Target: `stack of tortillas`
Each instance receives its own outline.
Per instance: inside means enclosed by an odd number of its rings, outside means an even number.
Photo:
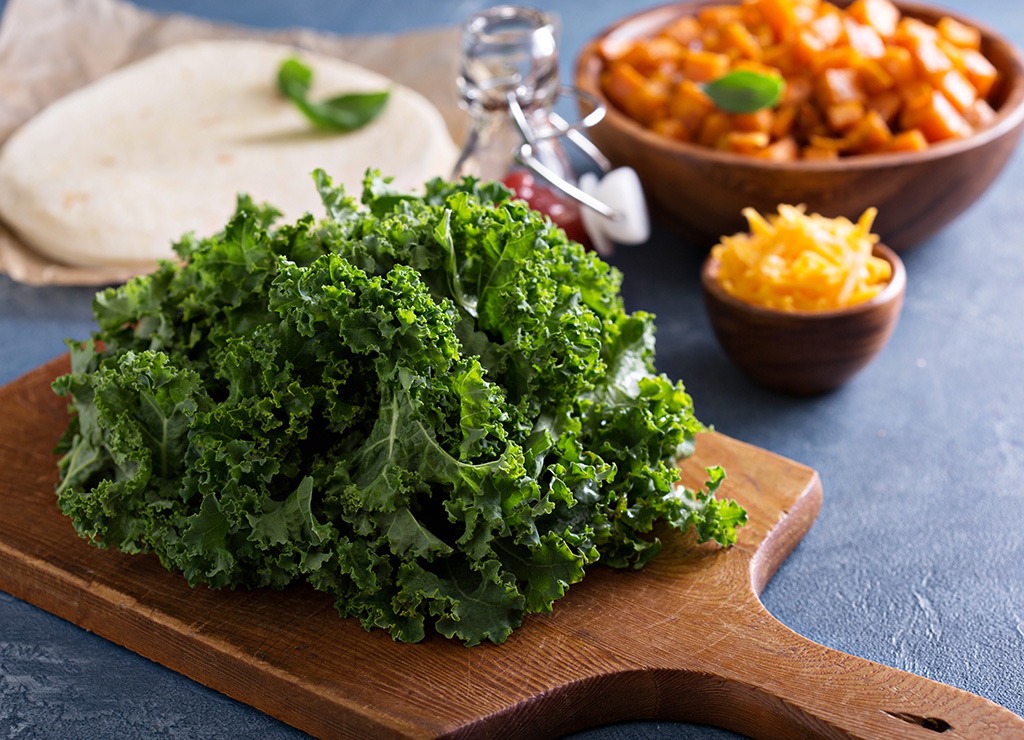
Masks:
[[[403,190],[417,191],[428,178],[449,175],[458,152],[439,113],[423,96],[367,69],[330,57],[260,40],[199,41],[175,46],[114,72],[50,105],[9,138],[0,154],[0,215],[26,245],[46,257],[68,265],[141,265],[173,256],[172,244],[188,231],[202,237],[220,231],[233,211],[238,192],[278,208],[290,220],[307,212],[324,213],[310,173],[321,167],[357,197],[366,168],[377,168]],[[341,134],[317,130],[275,87],[280,62],[294,55],[313,70],[313,100],[348,92],[390,90],[389,102],[380,116],[359,131]]]

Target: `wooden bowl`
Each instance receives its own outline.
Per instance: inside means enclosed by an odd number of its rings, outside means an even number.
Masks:
[[[600,77],[604,64],[598,45],[652,35],[675,18],[692,14],[703,5],[720,4],[723,0],[704,0],[655,7],[623,19],[584,46],[576,63],[576,85],[608,108],[604,120],[589,131],[591,138],[616,166],[631,165],[639,175],[654,214],[663,217],[694,245],[709,249],[721,236],[745,229],[741,210],[750,205],[760,212],[774,212],[780,203],[807,205],[809,211],[856,220],[870,205],[879,208],[875,229],[885,243],[899,252],[920,243],[958,216],[984,192],[1002,170],[1019,139],[1024,118],[1024,64],[1021,53],[995,31],[950,12],[907,3],[898,3],[902,13],[933,23],[946,14],[977,27],[983,34],[982,50],[1003,78],[992,103],[998,113],[992,124],[968,138],[936,144],[918,153],[857,155],[830,162],[803,161],[776,163],[673,140],[643,127],[612,105],[601,90]]]
[[[760,307],[741,301],[726,292],[717,279],[718,261],[710,256],[704,261],[701,277],[703,296],[711,326],[726,355],[756,383],[766,388],[792,395],[817,395],[836,389],[865,367],[882,349],[895,329],[902,306],[906,285],[906,274],[902,261],[894,251],[878,243],[873,252],[891,263],[892,279],[881,292],[869,301],[844,309],[815,312],[787,312]]]

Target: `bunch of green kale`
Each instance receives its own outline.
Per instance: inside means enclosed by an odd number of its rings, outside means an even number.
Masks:
[[[503,641],[527,613],[548,611],[591,563],[638,568],[657,552],[656,519],[728,545],[746,516],[736,503],[713,498],[723,473],[711,468],[706,491],[677,489],[677,458],[689,454],[700,426],[683,386],[653,372],[653,317],[623,311],[619,274],[496,184],[430,182],[423,197],[398,194],[376,173],[367,174],[361,206],[319,171],[315,178],[329,217],[277,225],[279,213],[244,196],[223,232],[210,238],[184,237],[176,247],[182,260],[98,294],[93,307],[99,328],[92,341],[71,344],[72,372],[55,381],[55,391],[71,399],[73,415],[61,444],[59,504],[81,534],[101,546],[156,554],[167,568],[181,570],[191,584],[277,588],[302,580],[335,597],[339,612],[408,642],[422,640],[428,627],[469,644]]]

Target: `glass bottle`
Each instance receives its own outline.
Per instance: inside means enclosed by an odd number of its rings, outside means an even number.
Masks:
[[[559,78],[557,23],[553,17],[532,8],[504,4],[470,16],[462,27],[461,70],[457,81],[464,106],[472,118],[471,130],[452,174],[453,180],[468,176],[503,182],[534,208],[547,214],[571,239],[608,254],[614,242],[639,243],[648,238],[649,227],[642,189],[634,170],[620,167],[616,171],[579,129],[598,122],[605,110],[592,100],[593,112],[575,124],[568,124],[553,109],[563,90]],[[567,139],[594,162],[605,175],[600,178],[588,171],[578,182],[563,143]]]
[[[574,180],[569,160],[559,140],[553,134],[550,118],[554,104],[560,94],[557,23],[551,16],[531,8],[506,5],[492,8],[470,16],[464,24],[462,34],[462,59],[458,84],[464,106],[472,117],[472,127],[453,174],[455,178],[470,175],[487,180],[504,180],[511,171],[519,168],[518,155],[524,141],[530,144],[534,155],[543,165],[567,180]],[[509,106],[519,107],[524,121],[516,122]]]

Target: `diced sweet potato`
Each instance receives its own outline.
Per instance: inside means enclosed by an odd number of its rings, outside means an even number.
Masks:
[[[876,110],[868,110],[858,120],[847,134],[851,150],[860,153],[868,153],[882,151],[892,138],[892,132],[886,122]]]
[[[774,118],[774,114],[773,109],[763,108],[757,111],[749,113],[735,114],[732,115],[732,122],[733,128],[739,131],[752,132],[770,132]]]
[[[910,49],[921,74],[927,78],[932,79],[943,74],[953,68],[953,64],[948,55],[943,52],[935,41],[920,40]]]
[[[793,138],[793,134],[798,110],[798,105],[794,103],[784,103],[776,110],[771,123],[770,133],[773,139],[780,140],[784,138]]]
[[[712,110],[703,120],[697,134],[696,139],[701,145],[717,148],[721,139],[731,131],[731,125],[728,114],[717,110]]]
[[[834,6],[830,7],[807,25],[808,29],[827,47],[835,45],[843,35],[844,31],[843,19],[839,11]]]
[[[919,129],[930,143],[968,136],[971,132],[971,126],[963,116],[947,98],[938,90],[933,90],[926,100],[915,100],[904,109],[899,120],[903,129]]]
[[[914,80],[917,74],[913,56],[909,49],[901,46],[889,46],[877,62],[891,75],[895,86],[903,86]]]
[[[842,132],[852,128],[865,116],[865,107],[863,103],[858,100],[851,100],[831,105],[826,108],[826,119],[830,127],[837,131]]]
[[[664,118],[653,122],[650,126],[651,130],[669,138],[681,141],[687,142],[692,140],[692,131],[679,120],[674,118]]]
[[[965,117],[972,126],[976,129],[986,126],[991,123],[996,116],[996,112],[988,102],[981,98],[977,98],[969,109],[963,112]]]
[[[734,21],[726,24],[723,29],[723,42],[735,50],[737,57],[755,60],[762,56],[762,48],[756,37],[740,21]]]
[[[896,121],[903,104],[903,100],[898,92],[894,90],[886,90],[869,97],[866,106],[870,110],[875,111],[888,125],[892,126]]]
[[[699,83],[715,80],[725,75],[730,69],[731,61],[728,55],[700,50],[689,50],[682,56],[682,73],[685,78]]]
[[[792,161],[796,160],[799,155],[799,147],[795,139],[790,136],[785,136],[774,141],[754,155],[761,158],[779,162]]]
[[[742,154],[753,154],[763,150],[770,144],[770,137],[767,132],[759,131],[743,131],[733,130],[725,134],[720,140],[720,147],[725,150]]]
[[[856,70],[852,68],[833,68],[825,70],[818,78],[815,93],[815,98],[820,105],[825,108],[841,103],[864,100],[866,96],[860,84]]]
[[[620,57],[620,61],[627,63],[642,74],[649,75],[662,68],[676,65],[687,49],[673,39],[661,36],[650,40],[648,43],[635,45]]]
[[[772,30],[777,41],[783,42],[790,41],[798,23],[794,4],[789,0],[760,0],[757,5],[765,21]]]
[[[880,58],[885,53],[885,44],[881,36],[872,26],[861,23],[851,18],[846,18],[843,25],[847,44],[865,58],[872,59]]]
[[[663,34],[685,47],[689,47],[695,41],[699,38],[701,31],[701,25],[697,18],[690,16],[684,16],[669,24],[663,31]]]
[[[739,5],[723,5],[705,6],[698,11],[697,17],[701,24],[706,27],[723,27],[731,21],[742,21],[742,11]]]
[[[688,79],[683,79],[678,83],[668,103],[668,112],[669,116],[680,121],[691,133],[698,130],[704,117],[714,109],[714,104],[697,83]]]
[[[927,139],[921,131],[917,129],[910,129],[895,134],[884,147],[884,151],[891,152],[905,152],[922,151],[928,148],[929,143]]]
[[[884,151],[911,151],[948,138],[964,136],[996,117],[989,100],[999,81],[999,73],[982,52],[982,32],[948,16],[933,25],[901,12],[893,0],[854,0],[844,8],[835,0],[722,0],[669,23],[650,38],[628,41],[615,39],[601,45],[607,68],[601,82],[611,102],[636,120],[667,137],[781,161],[797,158],[810,159]],[[785,83],[774,107],[740,115],[719,110],[702,86],[739,69],[780,77]]]
[[[621,108],[631,117],[645,124],[664,117],[667,110],[668,94],[649,81],[629,64],[620,61],[614,63],[609,67],[604,79],[605,91],[611,101]]]
[[[877,59],[862,59],[856,68],[861,86],[868,95],[875,94],[892,89],[896,84],[895,79]]]
[[[813,161],[829,161],[838,160],[840,156],[839,150],[835,148],[820,148],[812,144],[802,148],[801,157],[803,159]]]
[[[884,38],[892,37],[901,18],[901,14],[898,8],[889,0],[856,0],[848,7],[848,13],[859,22],[872,28]]]
[[[984,98],[988,97],[998,78],[998,72],[994,66],[981,52],[973,50],[965,50],[963,54],[964,73],[977,91],[979,97]]]
[[[981,43],[981,34],[978,29],[967,25],[949,16],[944,16],[936,24],[936,29],[941,36],[959,47],[979,50]]]
[[[971,108],[977,98],[977,91],[967,78],[957,70],[951,69],[941,75],[936,84],[937,88],[948,98],[962,114]]]

